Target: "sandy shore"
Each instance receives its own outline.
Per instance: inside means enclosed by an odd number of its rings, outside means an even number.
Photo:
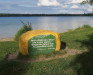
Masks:
[[[14,41],[14,38],[12,37],[8,37],[10,38],[0,38],[0,41]]]

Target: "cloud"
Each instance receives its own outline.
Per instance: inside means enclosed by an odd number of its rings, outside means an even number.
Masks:
[[[92,12],[93,7],[89,5],[85,5],[81,7],[83,8],[82,9],[86,11]]]
[[[86,8],[88,12],[89,11],[92,12],[93,10],[92,11],[93,7],[89,5],[88,4],[88,8]]]
[[[29,7],[27,8],[32,7],[37,7],[37,2],[33,0],[34,1],[30,1],[26,0],[28,1],[21,1],[18,3],[17,1],[18,6],[25,7]]]
[[[82,11],[73,11],[69,12],[69,14],[84,14],[84,12]]]
[[[66,3],[69,4],[77,4],[82,2],[83,1],[87,1],[85,0],[70,0]]]
[[[64,12],[69,12],[66,10],[62,10],[58,11],[63,13]]]
[[[62,5],[62,8],[68,8],[68,5]]]
[[[70,7],[74,9],[80,8],[76,5],[74,5],[72,6]]]
[[[11,1],[9,0],[5,1],[4,0],[0,1],[0,13],[30,13],[34,14],[45,13],[54,14],[54,13],[58,14],[63,13],[73,13],[74,14],[79,13],[77,14],[81,13],[85,12],[83,13],[88,13],[92,11],[92,7],[88,5],[89,4],[83,5],[81,7],[80,3],[84,0],[21,0],[23,1],[15,0]]]
[[[93,10],[91,9],[86,10],[92,12]]]
[[[61,4],[56,0],[39,0],[38,6],[60,6]]]

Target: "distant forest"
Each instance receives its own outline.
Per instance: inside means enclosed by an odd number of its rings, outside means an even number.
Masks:
[[[2,14],[1,12],[0,17],[21,17],[21,16],[25,17],[28,16],[26,17],[31,16],[93,16],[93,14],[88,13],[90,14]]]

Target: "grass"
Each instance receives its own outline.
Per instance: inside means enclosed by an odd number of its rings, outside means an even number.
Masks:
[[[17,57],[18,59],[22,59],[29,60],[27,59],[31,60],[30,59],[34,60],[35,58],[35,60],[43,57],[44,58],[54,57],[60,55],[58,56],[66,54],[66,50],[59,50],[61,51],[53,52],[48,54],[44,54],[34,55],[31,56],[30,54],[30,56],[28,55],[23,56],[19,51],[19,53]]]
[[[89,35],[93,34],[93,28],[89,26],[82,26],[84,27],[80,27],[74,30],[68,32],[62,33],[60,33],[61,37],[61,41],[65,42],[68,48],[72,49],[83,50],[87,48],[88,47],[84,46],[81,47],[82,44],[78,41],[89,40],[88,34]]]
[[[65,75],[68,74],[66,75],[70,74],[68,75],[72,74],[72,71],[74,75],[75,73],[74,69],[73,71],[72,68],[69,68],[69,62],[73,61],[71,60],[74,59],[72,56],[70,56],[67,58],[62,59],[58,59],[54,60],[41,62],[31,63],[20,63],[22,62],[18,63],[20,62],[15,62],[4,60],[4,58],[6,55],[7,54],[14,52],[18,50],[18,42],[0,42],[0,75],[58,75],[56,74],[61,75],[61,74]],[[67,70],[69,71],[66,71]]]
[[[0,42],[0,75],[93,75],[93,30],[92,26],[91,28],[87,28],[81,27],[83,28],[79,28],[75,30],[64,33],[59,34],[61,35],[61,41],[66,42],[66,46],[67,44],[68,48],[72,48],[81,50],[81,49],[83,50],[88,49],[88,52],[85,52],[81,54],[72,56],[69,56],[65,58],[55,59],[48,61],[37,62],[33,63],[29,63],[15,62],[4,60],[5,55],[16,51],[19,49],[18,46],[18,42],[13,42],[15,41],[9,42]]]
[[[13,52],[14,52],[19,49],[18,44],[18,42],[11,42],[7,41],[9,42],[0,42],[0,59],[4,59],[5,57],[5,55],[9,54]]]
[[[14,41],[19,41],[19,37],[24,33],[28,31],[32,30],[31,23],[27,22],[26,25],[22,20],[21,22],[23,25],[17,32],[15,35],[14,39],[16,40]]]

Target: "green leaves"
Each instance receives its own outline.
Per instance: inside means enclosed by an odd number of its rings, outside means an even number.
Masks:
[[[86,4],[93,5],[93,0],[87,0],[80,3],[82,5]]]
[[[87,2],[88,1],[84,1],[79,4],[83,5],[87,3]]]
[[[16,40],[14,41],[19,41],[19,37],[24,33],[28,31],[32,30],[32,27],[30,22],[28,22],[25,24],[22,20],[21,22],[23,25],[17,32],[14,38]]]

